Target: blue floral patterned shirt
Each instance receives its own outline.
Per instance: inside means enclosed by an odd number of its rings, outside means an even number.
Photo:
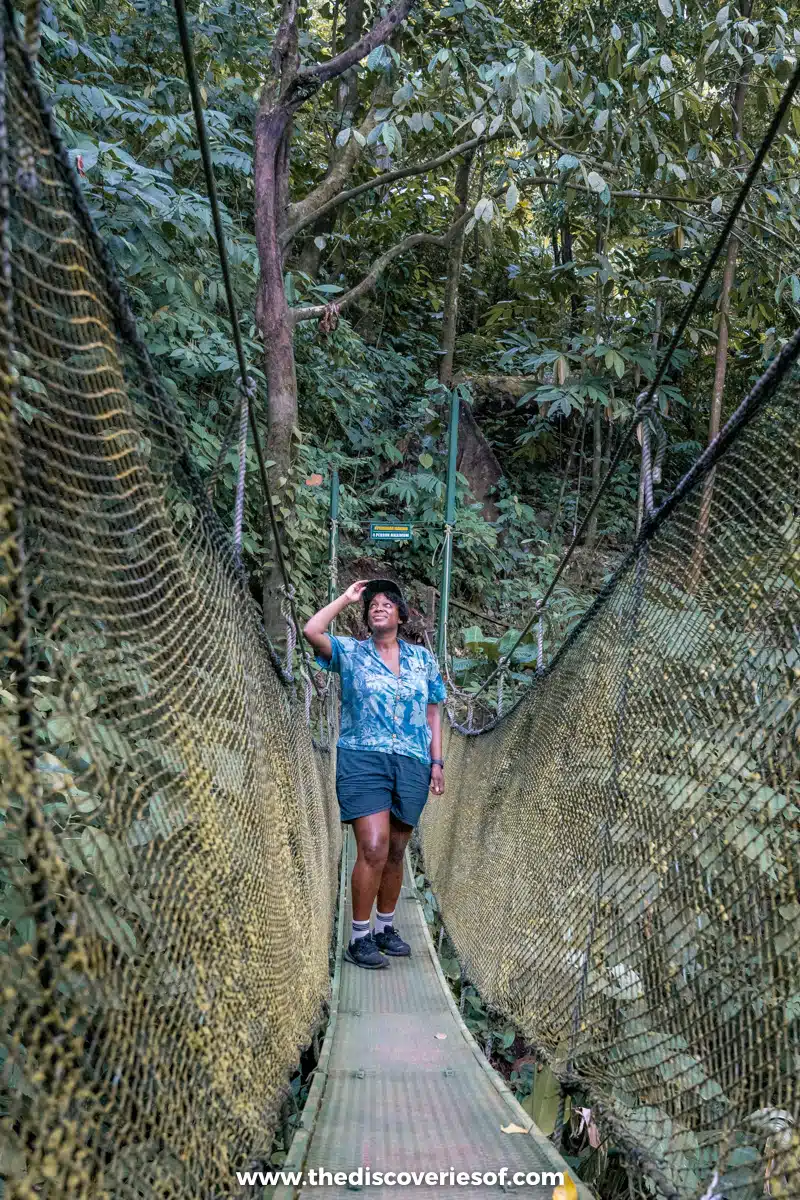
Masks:
[[[321,667],[337,672],[341,679],[341,725],[338,745],[343,748],[399,754],[429,762],[431,734],[427,719],[427,704],[443,702],[446,690],[434,656],[426,648],[398,639],[400,654],[400,672],[397,677],[381,658],[372,638],[361,641],[354,638],[329,635],[333,654],[329,663],[317,654],[316,660]]]

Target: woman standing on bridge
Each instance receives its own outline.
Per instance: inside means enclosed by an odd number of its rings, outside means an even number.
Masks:
[[[352,823],[357,845],[357,858],[351,878],[353,915],[352,936],[344,956],[357,965],[374,969],[389,966],[386,955],[407,956],[411,951],[394,926],[394,912],[401,888],[405,847],[427,799],[429,789],[437,796],[444,791],[440,709],[446,691],[433,654],[398,637],[399,626],[408,620],[408,609],[398,586],[391,580],[358,581],[309,620],[302,631],[316,652],[317,662],[325,669],[336,671],[341,677],[341,727],[337,750],[336,788],[343,823]],[[347,606],[362,601],[364,621],[372,636],[364,641],[326,633],[331,621]],[[377,897],[376,930],[370,931],[370,913]]]

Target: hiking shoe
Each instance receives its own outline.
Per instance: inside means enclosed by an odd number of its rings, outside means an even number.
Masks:
[[[372,933],[350,942],[345,951],[345,958],[356,965],[369,969],[376,969],[387,968],[389,964],[385,956],[378,950]]]
[[[375,943],[379,951],[386,955],[397,956],[408,956],[412,953],[409,944],[404,941],[393,926],[387,926],[383,932],[374,934]]]

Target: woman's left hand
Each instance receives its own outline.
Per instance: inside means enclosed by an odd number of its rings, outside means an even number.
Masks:
[[[435,795],[441,795],[444,791],[444,777],[443,768],[438,765],[432,765],[431,772],[430,790]]]

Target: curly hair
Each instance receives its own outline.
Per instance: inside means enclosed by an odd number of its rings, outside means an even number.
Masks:
[[[399,592],[389,587],[376,595],[384,594],[398,609],[399,622],[401,625],[409,621],[409,612],[407,604]],[[369,612],[369,605],[375,597],[371,596],[367,602],[366,598],[363,603],[363,618],[365,626],[369,630],[370,628],[368,616]]]

